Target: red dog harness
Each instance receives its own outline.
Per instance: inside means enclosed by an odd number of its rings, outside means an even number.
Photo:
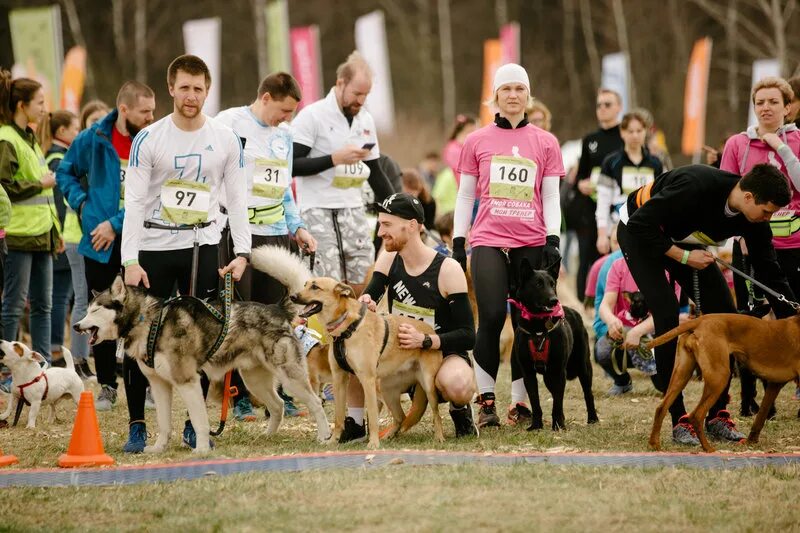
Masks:
[[[518,328],[529,335],[528,345],[529,353],[534,363],[538,366],[542,366],[546,367],[549,358],[550,342],[549,333],[554,329],[560,325],[561,321],[564,317],[564,311],[560,303],[556,304],[553,309],[547,312],[535,313],[531,311],[523,304],[515,299],[509,298],[507,301],[519,310],[521,318],[528,321],[535,320],[545,320],[545,331],[532,333],[519,326]]]
[[[31,381],[22,385],[18,386],[19,391],[21,400],[27,405],[30,406],[30,402],[25,398],[24,391],[25,388],[39,382],[43,377],[45,382],[45,390],[41,400],[45,401],[47,397],[49,389],[49,384],[46,373],[43,371],[42,373]]]

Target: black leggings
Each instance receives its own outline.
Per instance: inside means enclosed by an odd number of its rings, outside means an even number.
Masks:
[[[182,294],[189,294],[192,260],[192,248],[172,251],[141,251],[139,255],[140,266],[147,272],[150,285],[149,293],[155,297],[167,298],[174,294],[176,288]],[[135,360],[126,356],[123,361],[124,385],[127,399],[130,422],[143,421],[146,390],[148,382]],[[199,250],[199,258],[195,296],[201,299],[216,299],[219,282],[218,269],[218,245],[202,245]],[[204,396],[208,393],[208,381],[204,373],[201,380]]]
[[[486,373],[496,379],[500,361],[499,342],[508,309],[507,299],[513,287],[517,286],[522,259],[526,257],[534,268],[541,268],[542,247],[532,247],[508,249],[508,259],[501,249],[483,246],[477,246],[472,249],[471,262],[471,271],[477,306],[479,322],[473,354],[476,362]],[[512,352],[511,364],[512,370],[512,381],[522,378],[522,373]],[[517,319],[517,312],[512,312],[512,323],[516,331]],[[517,350],[515,341],[513,351]]]
[[[108,263],[102,263],[84,256],[85,276],[87,281],[88,297],[90,302],[93,298],[92,291],[102,292],[110,287],[115,279],[121,272],[120,249],[120,240],[118,237],[114,243],[111,255]],[[116,341],[107,341],[94,345],[92,349],[98,383],[117,389],[117,379],[116,370],[117,366],[116,355]]]
[[[678,326],[679,304],[672,285],[663,272],[668,270],[670,278],[678,283],[684,293],[695,299],[693,284],[693,272],[697,272],[702,313],[735,313],[735,307],[727,282],[715,263],[702,270],[696,270],[664,256],[653,256],[647,247],[636,241],[629,233],[626,226],[620,222],[618,226],[618,240],[632,275],[639,289],[643,294],[654,319],[656,337]],[[667,390],[674,366],[677,344],[677,338],[655,348],[655,353],[657,372],[654,382],[659,391],[663,392]],[[715,417],[718,411],[727,408],[729,382],[707,415],[709,419]],[[670,408],[673,425],[677,424],[680,417],[687,413],[680,393]]]
[[[593,224],[592,226],[578,229],[576,233],[578,241],[579,260],[579,264],[576,277],[576,286],[577,296],[580,301],[584,301],[585,297],[586,285],[587,277],[592,265],[600,256],[597,247],[597,229]]]

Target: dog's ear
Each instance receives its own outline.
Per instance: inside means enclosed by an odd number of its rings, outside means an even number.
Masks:
[[[25,347],[21,344],[17,342],[12,342],[12,346],[14,351],[19,357],[23,357],[25,353]]]
[[[127,288],[121,275],[118,275],[112,284],[111,289],[111,293],[112,297],[116,300],[123,300],[127,292]]]
[[[31,360],[36,361],[43,363],[48,364],[47,360],[38,352],[32,351],[30,356]]]
[[[520,280],[524,281],[532,277],[534,269],[527,257],[523,257],[521,262],[520,269]]]
[[[349,285],[342,283],[338,283],[334,288],[334,292],[337,296],[351,298],[355,299],[355,291]]]
[[[93,289],[91,290],[92,298],[93,299],[94,299],[98,297],[101,293],[102,292]]]
[[[630,305],[633,303],[633,292],[624,291],[623,290],[622,295],[625,301]]]

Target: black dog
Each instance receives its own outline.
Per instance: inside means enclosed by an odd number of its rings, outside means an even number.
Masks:
[[[524,381],[531,403],[532,423],[528,430],[543,429],[542,412],[538,394],[537,372],[542,374],[545,384],[553,397],[552,430],[566,429],[563,410],[563,398],[567,380],[579,378],[588,412],[588,424],[598,422],[592,391],[592,370],[588,334],[578,312],[564,306],[562,316],[550,316],[561,307],[556,294],[554,278],[545,270],[534,270],[526,258],[522,260],[520,278],[514,297],[514,311],[518,318],[513,355],[522,369]]]
[[[633,292],[623,291],[623,298],[627,301],[630,306],[628,312],[632,320],[639,322],[645,320],[649,314],[649,309],[645,300],[643,293],[639,291]]]

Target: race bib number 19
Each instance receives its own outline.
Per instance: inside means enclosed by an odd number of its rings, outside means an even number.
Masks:
[[[365,180],[369,179],[370,173],[370,169],[363,161],[353,164],[341,164],[335,166],[334,173],[333,186],[340,189],[357,188],[361,188]]]
[[[255,159],[255,169],[253,177],[253,187],[252,192],[254,196],[272,199],[282,199],[288,184],[288,164],[286,160]]]
[[[207,222],[210,200],[210,188],[208,184],[178,179],[170,179],[161,188],[161,216],[164,220],[175,224],[192,225]]]
[[[537,166],[533,161],[523,157],[503,156],[493,156],[491,161],[490,174],[490,188],[489,192],[491,197],[525,201],[533,201]]]

